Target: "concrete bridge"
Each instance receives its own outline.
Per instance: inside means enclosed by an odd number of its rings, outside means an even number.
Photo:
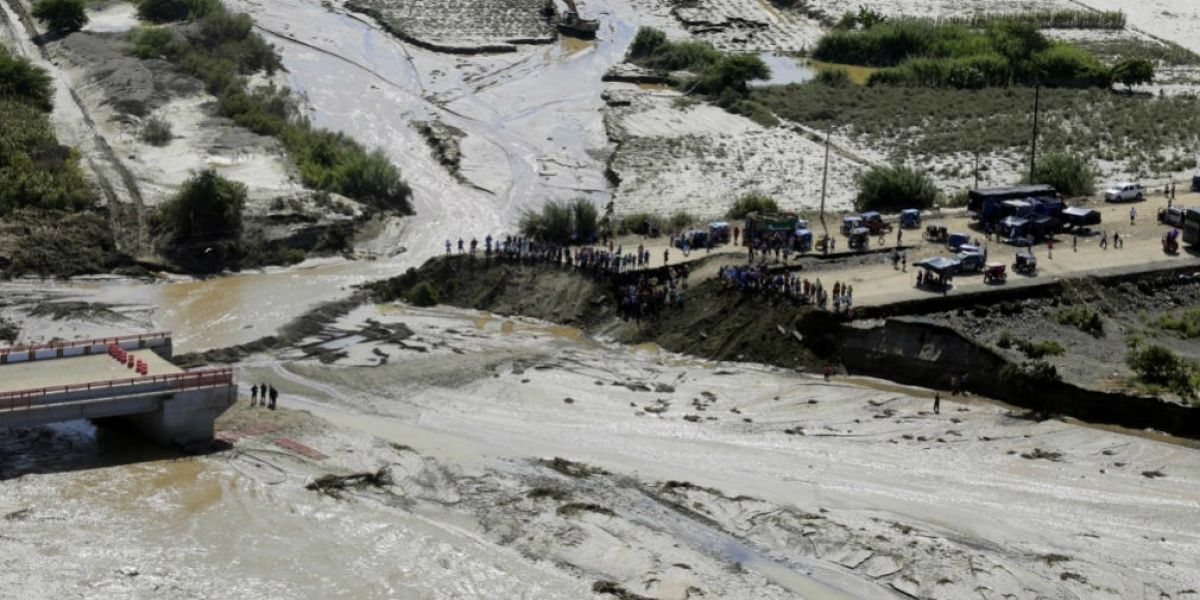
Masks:
[[[121,418],[128,421],[154,441],[170,445],[189,445],[212,440],[215,419],[237,401],[237,390],[233,370],[229,368],[184,371],[170,363],[172,346],[170,333],[155,333],[0,349],[0,427],[28,427],[81,419]],[[144,374],[129,365],[129,358],[143,364]],[[127,360],[119,360],[112,354],[117,348]]]

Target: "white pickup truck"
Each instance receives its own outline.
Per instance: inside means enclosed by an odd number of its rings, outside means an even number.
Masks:
[[[1114,185],[1105,190],[1104,195],[1105,202],[1139,201],[1144,199],[1145,189],[1141,184],[1125,182],[1121,182]]]

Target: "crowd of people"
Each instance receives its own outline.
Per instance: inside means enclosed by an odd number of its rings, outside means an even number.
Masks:
[[[635,249],[625,250],[622,245],[608,241],[607,245],[572,247],[560,244],[543,242],[522,236],[505,236],[502,240],[488,235],[484,241],[483,255],[488,258],[531,263],[538,262],[576,268],[596,274],[619,274],[651,267],[652,258],[651,253],[642,243]],[[458,253],[465,254],[476,255],[479,250],[478,239],[471,239],[468,243],[459,238],[457,245]],[[452,254],[454,245],[447,239],[445,245],[447,255]],[[669,259],[669,250],[664,252],[664,265]]]
[[[832,307],[835,312],[853,312],[853,287],[836,281],[829,290],[818,279],[812,281],[789,272],[780,272],[772,274],[764,265],[733,265],[719,267],[718,278],[724,288],[746,294],[756,294],[768,297],[785,298],[800,304],[813,306],[824,309]]]
[[[623,318],[639,320],[656,316],[666,309],[673,308],[682,310],[684,306],[684,290],[689,272],[686,265],[667,268],[665,281],[645,275],[638,276],[636,280],[625,283],[619,287],[619,309]]]

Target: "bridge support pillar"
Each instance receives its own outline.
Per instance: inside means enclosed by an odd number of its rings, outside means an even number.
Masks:
[[[215,420],[237,401],[237,390],[233,385],[181,391],[160,401],[157,411],[120,417],[129,422],[146,437],[160,444],[172,446],[187,446],[211,442],[213,438]]]

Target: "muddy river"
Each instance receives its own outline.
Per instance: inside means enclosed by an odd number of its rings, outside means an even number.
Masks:
[[[991,403],[949,402],[942,415],[931,415],[925,394],[879,384],[833,381],[756,365],[708,363],[648,346],[623,347],[550,324],[459,310],[365,306],[322,332],[317,356],[290,347],[250,357],[238,367],[241,385],[268,381],[284,394],[280,412],[237,406],[218,425],[229,446],[215,454],[187,457],[145,446],[121,432],[80,423],[0,434],[0,598],[586,598],[628,593],[657,598],[1174,597],[1200,589],[1200,473],[1191,448],[1054,421],[1028,422]],[[616,0],[586,3],[604,22],[598,41],[524,47],[518,53],[464,57],[436,54],[405,45],[335,5],[301,0],[235,0],[281,50],[290,79],[314,121],[383,149],[400,165],[414,190],[417,215],[400,225],[378,261],[326,260],[202,281],[137,282],[111,278],[58,283],[19,281],[0,286],[6,297],[81,304],[66,318],[30,315],[26,321],[48,339],[155,329],[174,330],[176,353],[226,347],[269,335],[316,304],[344,297],[358,284],[398,273],[441,251],[444,239],[503,232],[523,210],[550,198],[608,200],[600,75],[620,58],[639,21],[630,4]],[[436,119],[465,131],[464,183],[450,177],[409,122]],[[306,488],[327,474],[387,473],[371,484],[325,494]],[[373,338],[380,324],[412,331],[400,341]]]

